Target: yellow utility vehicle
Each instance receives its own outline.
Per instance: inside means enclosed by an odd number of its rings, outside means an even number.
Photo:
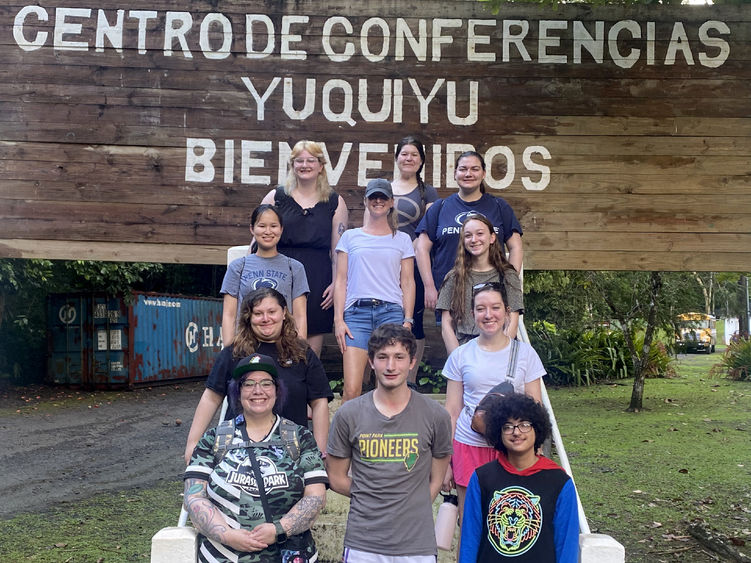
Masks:
[[[705,352],[710,354],[715,352],[716,340],[716,320],[714,316],[702,313],[691,312],[678,315],[677,319],[678,330],[676,334],[676,349],[682,352]]]

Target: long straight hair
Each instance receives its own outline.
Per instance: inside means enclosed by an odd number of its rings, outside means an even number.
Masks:
[[[480,214],[475,214],[468,217],[464,220],[459,234],[459,243],[454,265],[445,278],[453,277],[454,287],[450,302],[450,310],[454,330],[467,319],[464,303],[466,288],[472,268],[473,256],[466,248],[464,241],[466,226],[470,221],[478,221],[482,223],[488,228],[491,235],[495,233],[494,226],[488,218]],[[491,265],[499,274],[500,284],[504,284],[505,272],[510,270],[516,272],[514,266],[507,261],[502,250],[498,235],[496,234],[495,241],[490,244],[488,257]]]

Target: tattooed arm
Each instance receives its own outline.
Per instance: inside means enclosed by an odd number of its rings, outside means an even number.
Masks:
[[[307,485],[304,490],[304,495],[290,510],[285,516],[281,518],[281,523],[288,535],[297,535],[309,529],[312,525],[318,515],[325,505],[326,495],[326,488],[324,484],[320,483]]]
[[[288,536],[296,535],[310,529],[316,518],[325,505],[325,497],[326,493],[325,484],[318,483],[305,486],[304,495],[279,521]],[[274,524],[264,523],[256,526],[251,533],[256,540],[270,544],[276,542],[276,532]]]
[[[233,529],[227,523],[223,515],[207,497],[207,482],[201,479],[189,478],[185,480],[184,503],[193,524],[199,532],[208,538],[243,552],[259,551],[267,548],[268,544],[254,537],[250,531],[241,529]]]

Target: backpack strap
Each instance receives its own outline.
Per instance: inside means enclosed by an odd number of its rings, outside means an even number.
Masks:
[[[213,448],[215,465],[219,463],[230,450],[248,448],[257,448],[273,446],[283,446],[287,451],[289,455],[294,462],[298,461],[300,457],[300,445],[298,433],[298,425],[287,419],[280,416],[280,429],[281,439],[261,442],[250,441],[245,441],[233,444],[232,442],[235,433],[236,423],[236,419],[232,419],[223,421],[217,426],[215,442]]]
[[[291,458],[296,462],[300,457],[300,446],[298,432],[297,433],[298,425],[287,419],[282,417],[281,419],[280,430],[281,438]]]
[[[217,427],[213,449],[215,466],[224,458],[224,457],[229,449],[232,449],[232,442],[235,432],[235,418],[227,420],[221,421]]]

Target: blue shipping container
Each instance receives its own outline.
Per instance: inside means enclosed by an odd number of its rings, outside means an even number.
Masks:
[[[130,299],[107,297],[103,295],[81,294],[50,295],[48,302],[48,320],[50,357],[48,371],[53,382],[99,388],[127,387],[204,376],[209,373],[215,357],[222,347],[220,332],[223,301],[217,299],[134,292]]]

